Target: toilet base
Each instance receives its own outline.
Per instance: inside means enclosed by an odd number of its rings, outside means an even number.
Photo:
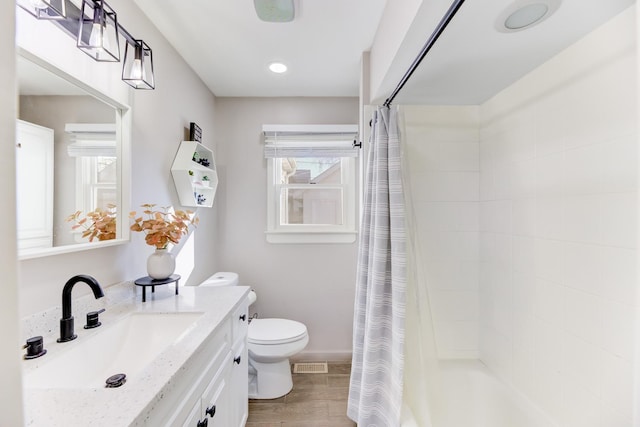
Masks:
[[[262,363],[249,359],[249,399],[273,399],[281,397],[285,395],[291,391],[293,386],[290,364],[288,358],[278,362],[268,363]]]

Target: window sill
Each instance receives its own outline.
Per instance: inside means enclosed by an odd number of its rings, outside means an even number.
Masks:
[[[314,232],[294,231],[265,231],[266,237],[268,243],[277,244],[348,244],[356,242],[357,231],[318,231]]]

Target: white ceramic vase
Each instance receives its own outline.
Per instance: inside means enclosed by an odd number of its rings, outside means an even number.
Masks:
[[[157,249],[148,257],[147,264],[147,271],[150,278],[157,279],[166,279],[174,273],[175,269],[175,256],[165,248],[162,249]]]

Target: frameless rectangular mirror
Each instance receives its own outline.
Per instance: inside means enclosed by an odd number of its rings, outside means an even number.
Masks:
[[[17,69],[19,92],[16,143],[18,257],[23,259],[88,249],[125,242],[129,237],[127,224],[129,176],[127,167],[129,156],[130,109],[45,62],[25,52],[21,52],[17,59]],[[85,222],[80,221],[98,208],[106,212],[100,220],[109,223],[93,236],[85,234],[94,221],[90,218]]]

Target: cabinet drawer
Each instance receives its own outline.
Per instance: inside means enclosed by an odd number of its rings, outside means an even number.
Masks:
[[[243,302],[233,313],[231,317],[232,333],[231,331],[233,343],[235,345],[240,339],[245,340],[247,335],[249,319],[248,314],[248,299],[245,298]]]

